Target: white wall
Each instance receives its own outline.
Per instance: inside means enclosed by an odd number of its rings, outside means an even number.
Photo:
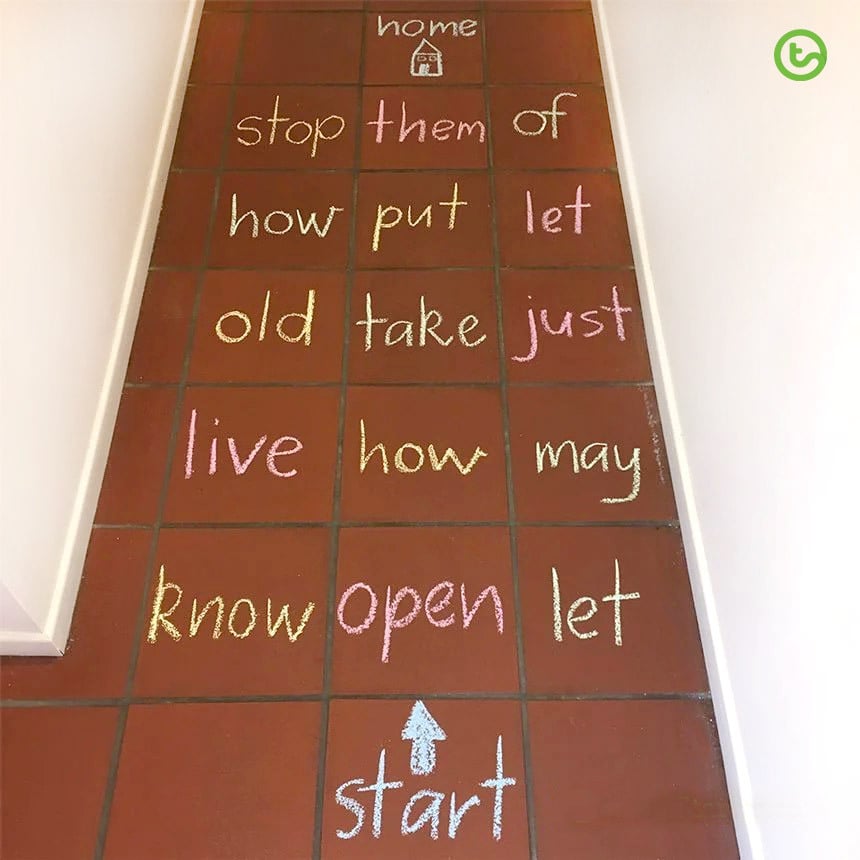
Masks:
[[[860,369],[860,121],[857,46],[860,42],[860,12],[854,0],[599,0],[599,16],[631,213],[638,227],[640,276],[646,299],[665,422],[673,441],[674,475],[684,488],[684,525],[745,858],[846,860],[860,856],[856,803],[859,772],[853,692],[857,682],[860,530],[854,448],[860,438],[857,373]],[[830,57],[822,74],[810,82],[787,81],[774,68],[773,47],[784,31],[809,28],[824,38]]]
[[[57,653],[65,643],[136,317],[173,135],[176,96],[181,94],[199,13],[195,0],[4,0],[0,7],[0,110],[4,124],[0,154],[0,246],[2,413],[0,428],[0,599],[0,653]]]

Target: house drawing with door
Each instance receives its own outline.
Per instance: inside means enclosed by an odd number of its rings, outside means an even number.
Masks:
[[[443,72],[442,52],[426,39],[422,39],[412,55],[411,64],[411,75],[418,77],[442,76]]]

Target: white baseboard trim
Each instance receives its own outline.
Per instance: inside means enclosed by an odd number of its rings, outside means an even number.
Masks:
[[[71,622],[123,387],[125,373],[135,331],[171,159],[204,0],[190,0],[157,145],[152,164],[138,232],[129,263],[119,315],[76,497],[70,516],[54,592],[41,640],[27,640],[28,654],[42,654],[33,648],[43,641],[50,644],[52,655],[62,654],[67,644]],[[5,654],[7,643],[0,633],[0,648]]]
[[[624,115],[618,95],[619,90],[611,43],[603,10],[604,0],[596,0],[594,7],[597,34],[625,208],[630,230],[637,277],[657,397],[685,547],[694,599],[710,683],[739,848],[743,860],[765,860],[755,815],[753,794],[712,585],[688,463],[661,323],[653,274],[650,265],[638,191]]]

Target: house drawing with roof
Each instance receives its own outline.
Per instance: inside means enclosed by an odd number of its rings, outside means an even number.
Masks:
[[[442,52],[426,39],[421,40],[412,55],[410,72],[412,76],[423,77],[442,76],[443,70]]]

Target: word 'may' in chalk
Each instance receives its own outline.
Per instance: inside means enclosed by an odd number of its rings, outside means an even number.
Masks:
[[[421,471],[428,459],[432,471],[440,472],[450,463],[464,476],[470,474],[478,461],[482,458],[490,456],[477,445],[468,462],[464,463],[459,454],[451,447],[446,448],[444,454],[440,457],[434,444],[427,445],[427,455],[425,459],[424,447],[416,443],[406,442],[398,447],[393,457],[395,469],[402,474],[413,474]],[[385,443],[377,443],[368,452],[366,426],[363,417],[360,421],[360,438],[361,448],[359,458],[360,473],[364,473],[377,454],[384,475],[390,472],[388,452]],[[407,463],[407,452],[408,452],[411,463]]]
[[[434,121],[430,127],[430,139],[436,141],[461,140],[467,137],[483,144],[486,136],[486,128],[483,121],[479,119],[468,122],[442,118]],[[424,143],[427,139],[428,120],[420,118],[407,122],[407,102],[402,99],[400,109],[400,127],[395,139],[398,143],[409,142]],[[394,126],[395,120],[385,118],[385,99],[379,98],[377,119],[366,122],[368,126],[376,126],[375,143],[382,143],[385,137],[385,126]]]
[[[263,217],[262,225],[265,235],[280,236],[290,233],[297,224],[300,235],[306,236],[313,232],[318,238],[324,238],[328,233],[337,214],[345,211],[342,207],[329,206],[329,211],[321,227],[319,222],[322,217],[315,211],[305,212],[297,208],[294,212],[276,209],[269,212]],[[239,216],[237,194],[231,195],[231,217],[228,233],[231,238],[236,236],[242,223],[247,221],[246,226],[254,239],[260,237],[260,218],[255,209],[249,209]]]
[[[473,19],[463,19],[459,21],[449,21],[445,22],[432,19],[425,21],[417,18],[408,20],[404,23],[394,19],[383,23],[383,15],[377,15],[377,36],[391,35],[396,37],[405,36],[412,38],[426,34],[431,37],[440,34],[470,38],[475,36],[478,22]]]
[[[518,362],[531,362],[538,353],[538,331],[554,336],[574,337],[573,322],[573,311],[566,310],[555,328],[550,324],[548,308],[542,308],[539,313],[541,325],[539,330],[535,316],[535,310],[529,307],[526,314],[529,333],[529,350],[527,354],[512,356],[512,360]],[[598,308],[580,313],[577,318],[589,327],[578,333],[585,338],[599,336],[606,327],[599,317],[600,310],[613,314],[615,325],[615,335],[618,341],[624,342],[626,338],[623,315],[632,312],[632,307],[621,306],[617,286],[613,286],[611,292],[611,305],[602,305]]]
[[[442,581],[433,586],[423,598],[417,590],[410,586],[400,587],[393,596],[391,586],[386,588],[382,625],[381,663],[389,663],[392,635],[395,630],[403,630],[415,621],[422,611],[431,628],[457,627],[457,604],[451,605],[456,588],[451,581]],[[371,586],[362,582],[357,582],[347,588],[340,597],[337,608],[337,619],[341,628],[350,635],[359,636],[370,630],[376,620],[379,601],[377,594]],[[488,597],[492,604],[497,632],[501,636],[504,631],[504,613],[501,598],[496,587],[492,585],[485,587],[471,603],[467,597],[465,584],[461,583],[459,591],[461,613],[458,625],[464,630],[468,630],[482,604]],[[351,607],[357,601],[361,601],[361,607],[356,614]],[[364,609],[364,598],[368,603]]]
[[[346,793],[351,789],[355,794],[364,793],[373,794],[371,833],[373,838],[379,839],[383,831],[385,792],[403,789],[403,780],[386,779],[386,749],[382,748],[379,754],[376,781],[366,786],[364,778],[351,779],[341,784],[335,791],[335,802],[354,816],[355,822],[350,830],[336,829],[337,838],[346,840],[355,838],[363,831],[367,815],[365,807],[358,797]],[[425,788],[413,794],[403,808],[400,823],[400,834],[406,837],[425,829],[431,840],[439,839],[442,810],[447,793]],[[478,783],[479,788],[488,789],[492,794],[491,834],[495,841],[501,840],[503,829],[503,792],[517,785],[517,779],[504,775],[503,736],[497,735],[495,775]],[[483,797],[475,793],[458,806],[456,792],[451,791],[447,831],[448,839],[456,839],[460,825],[469,810],[481,806]]]
[[[185,614],[180,615],[179,610],[183,597],[183,590],[178,584],[165,580],[165,566],[161,565],[151,608],[147,639],[151,645],[160,640],[158,634],[163,631],[174,642],[180,641],[185,633],[190,639],[199,635],[202,626],[212,612],[208,634],[214,640],[221,638],[226,605],[224,598],[221,594],[211,598],[199,609],[197,597],[193,599],[190,609],[185,603]],[[269,638],[277,637],[281,627],[290,643],[295,643],[301,636],[315,608],[313,601],[307,603],[295,628],[293,624],[295,617],[291,617],[290,604],[282,604],[273,615],[274,604],[271,598],[267,598],[265,612],[265,628],[259,627],[259,635],[264,629]],[[227,630],[234,639],[246,639],[258,626],[258,620],[263,611],[250,598],[242,597],[234,600],[227,616]]]
[[[271,443],[265,456],[266,468],[274,476],[280,478],[292,478],[299,472],[295,467],[285,471],[279,468],[279,459],[297,454],[303,449],[303,444],[296,436],[280,436]],[[245,474],[268,440],[268,435],[261,435],[253,445],[240,453],[235,437],[228,437],[227,445],[235,475],[240,476]],[[184,477],[190,480],[195,473],[195,455],[197,446],[198,424],[198,409],[192,408],[187,433],[187,444]],[[212,434],[209,446],[209,455],[208,476],[214,476],[219,468],[219,444],[221,440],[217,434]],[[217,427],[220,423],[220,418],[214,417],[212,427]]]
[[[382,231],[394,229],[402,222],[404,211],[402,206],[379,204],[373,230],[371,247],[374,252],[379,251]],[[469,202],[459,199],[459,188],[458,183],[454,181],[451,199],[447,201],[439,201],[437,205],[444,207],[450,207],[447,223],[447,230],[452,231],[456,228],[457,208],[461,206],[467,206]],[[433,203],[428,203],[417,215],[413,214],[412,204],[408,204],[406,208],[407,224],[410,228],[414,228],[423,223],[426,229],[432,229],[432,221]]]
[[[386,348],[400,344],[406,347],[413,347],[416,343],[415,331],[417,327],[417,346],[423,348],[429,343],[447,347],[456,341],[454,335],[440,335],[437,330],[444,322],[441,312],[432,307],[428,312],[424,295],[420,296],[416,325],[412,320],[396,320],[390,323],[388,317],[374,317],[372,293],[368,291],[365,296],[365,316],[354,324],[366,327],[364,341],[365,351],[370,351],[374,344],[374,326],[385,327],[383,341]],[[470,348],[478,346],[486,340],[487,334],[482,334],[473,340],[466,336],[479,325],[479,318],[471,314],[467,314],[459,320],[456,329],[457,339],[461,345]]]
[[[274,325],[275,330],[279,338],[288,343],[302,343],[306,346],[311,346],[313,320],[316,291],[312,289],[308,291],[307,303],[305,311],[287,313],[279,317]],[[221,315],[215,325],[215,332],[218,338],[225,343],[232,344],[245,341],[256,326],[256,321],[253,325],[249,314],[239,309],[233,309]],[[271,297],[271,290],[267,290],[263,302],[256,339],[261,343],[267,336]],[[302,320],[302,328],[295,334],[289,334],[283,327],[288,320]]]
[[[571,634],[579,640],[591,639],[599,635],[599,631],[594,629],[582,630],[577,627],[578,624],[584,624],[597,614],[599,607],[596,599],[589,596],[581,596],[570,604],[566,614],[566,624]],[[615,584],[613,592],[602,597],[601,602],[614,604],[614,642],[617,647],[623,647],[622,627],[622,614],[621,605],[623,601],[638,600],[641,596],[638,591],[626,593],[621,593],[620,571],[619,562],[615,558]],[[553,567],[551,572],[553,617],[553,638],[558,642],[563,642],[563,630],[561,604],[561,594],[557,569]],[[588,607],[579,612],[583,606]]]
[[[555,446],[550,442],[542,443],[538,440],[535,444],[536,458],[536,470],[539,475],[545,470],[547,458],[551,469],[557,469],[561,463],[562,453],[569,450],[571,471],[576,475],[598,467],[604,473],[609,472],[611,467],[622,472],[632,471],[631,491],[624,497],[604,497],[600,501],[605,504],[619,504],[635,500],[639,495],[641,479],[640,447],[634,447],[627,463],[623,465],[618,444],[612,444],[613,462],[609,457],[609,444],[605,442],[591,442],[579,450],[576,442],[567,439]]]
[[[271,127],[267,137],[267,145],[272,146],[282,139],[290,145],[308,146],[310,157],[315,158],[321,141],[334,141],[343,133],[346,126],[345,118],[338,115],[330,115],[321,119],[319,116],[313,118],[313,123],[303,119],[294,119],[279,115],[280,96],[276,94],[272,110],[272,115],[265,120]],[[255,123],[264,123],[264,117],[250,115],[240,119],[236,126],[236,130],[242,133],[236,139],[239,144],[248,147],[255,147],[265,140],[263,132]],[[285,124],[282,136],[277,135],[281,124]]]
[[[583,209],[592,207],[590,203],[584,203],[582,199],[582,186],[578,185],[574,202],[565,204],[561,207],[552,206],[544,210],[540,216],[540,229],[545,232],[554,234],[561,233],[563,228],[557,225],[563,220],[564,210],[572,210],[574,234],[578,235],[582,233],[582,225]],[[526,190],[525,197],[526,232],[530,234],[535,234],[534,204],[531,190]]]

